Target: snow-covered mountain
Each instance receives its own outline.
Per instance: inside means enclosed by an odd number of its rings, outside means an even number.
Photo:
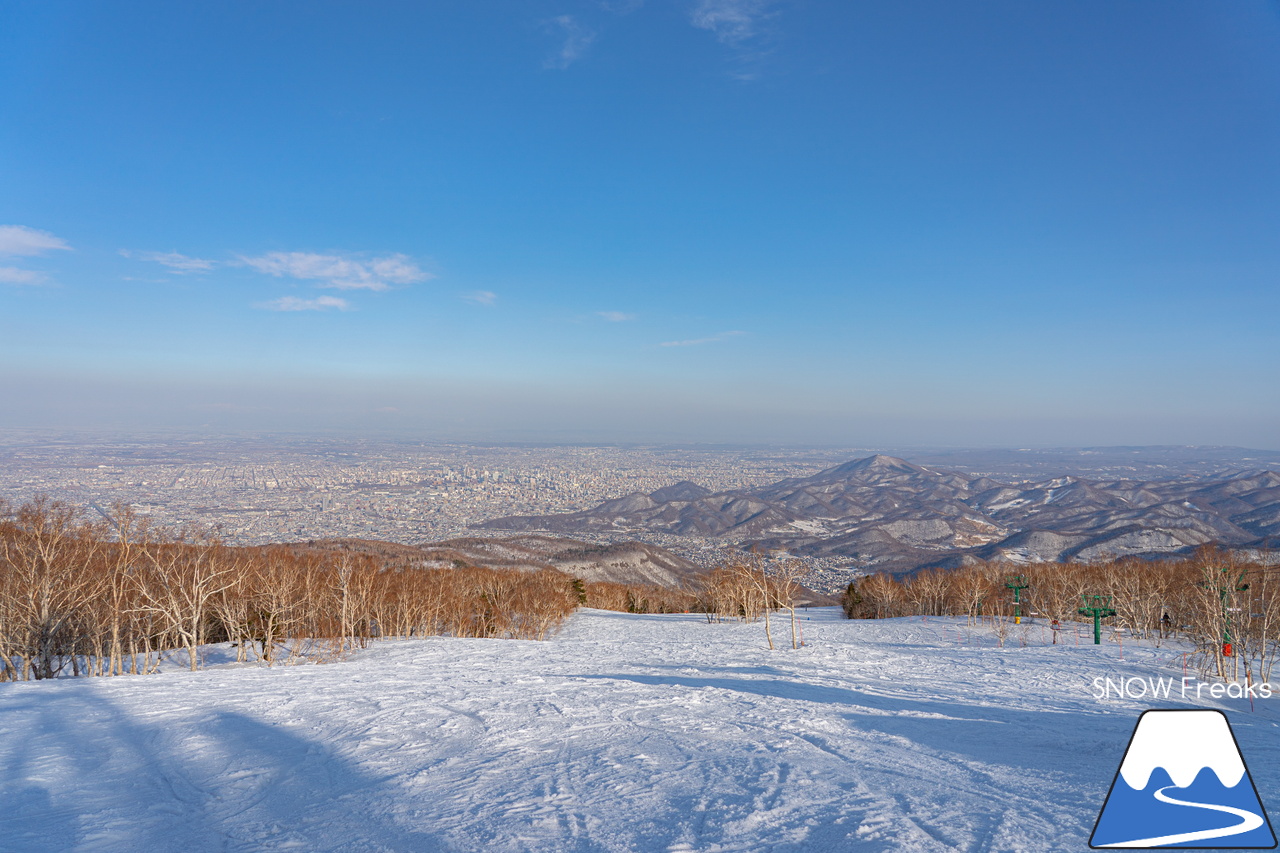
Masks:
[[[1230,477],[1157,480],[1096,480],[1067,476],[1029,483],[1003,483],[987,477],[917,465],[896,457],[877,455],[835,466],[808,477],[787,479],[761,488],[713,493],[687,482],[646,494],[636,493],[579,512],[556,515],[506,517],[485,522],[480,528],[568,534],[586,532],[714,537],[812,556],[852,558],[870,567],[903,571],[930,565],[954,565],[973,558],[1021,561],[1091,561],[1114,556],[1182,554],[1206,543],[1238,548],[1263,548],[1280,535],[1280,475],[1273,471],[1244,472]]]

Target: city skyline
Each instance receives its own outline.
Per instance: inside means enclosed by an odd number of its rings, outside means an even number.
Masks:
[[[1280,448],[1274,330],[1280,250],[1280,7],[1275,2],[952,6],[941,2],[864,6],[760,0],[539,0],[358,8],[336,3],[204,7],[11,4],[0,12],[0,412],[0,427],[352,432],[469,440],[621,441],[985,447],[1188,444]]]

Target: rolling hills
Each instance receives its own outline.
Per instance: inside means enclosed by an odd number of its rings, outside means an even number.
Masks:
[[[1280,474],[1268,469],[1214,477],[1184,477],[1161,480],[1110,480],[1069,476],[1010,484],[985,476],[917,465],[895,456],[875,455],[829,468],[807,477],[786,479],[763,487],[714,493],[691,482],[680,482],[647,494],[637,492],[573,514],[499,517],[476,526],[483,529],[559,534],[605,533],[640,538],[655,534],[716,539],[812,557],[843,557],[868,568],[905,572],[927,566],[954,566],[977,558],[1016,561],[1092,561],[1111,557],[1176,555],[1206,544],[1245,549],[1265,549],[1280,533]]]

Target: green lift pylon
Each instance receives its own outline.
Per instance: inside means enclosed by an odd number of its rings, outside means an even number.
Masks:
[[[1222,657],[1233,657],[1233,641],[1231,633],[1231,623],[1227,601],[1227,596],[1233,592],[1241,592],[1249,590],[1249,585],[1242,582],[1248,571],[1242,571],[1233,584],[1227,583],[1226,573],[1228,569],[1224,566],[1220,571],[1224,575],[1223,580],[1216,588],[1219,593],[1223,618]],[[1197,584],[1204,588],[1213,589],[1214,585],[1207,581]]]
[[[1020,597],[1020,591],[1029,588],[1024,576],[1019,575],[1009,577],[1005,587],[1013,590],[1014,596],[1014,618],[1015,624],[1021,624]]]
[[[1078,611],[1081,615],[1092,616],[1094,621],[1094,645],[1101,645],[1100,619],[1108,618],[1116,615],[1116,611],[1111,607],[1112,601],[1112,596],[1091,595],[1082,595],[1083,606]]]

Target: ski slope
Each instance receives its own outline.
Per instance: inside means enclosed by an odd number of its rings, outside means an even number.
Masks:
[[[1280,813],[1280,700],[1176,700],[1095,699],[1094,677],[1182,676],[1177,650],[1048,643],[1043,626],[1015,629],[1003,649],[988,630],[948,619],[843,620],[836,609],[806,613],[804,649],[765,649],[762,624],[709,624],[698,615],[646,616],[587,610],[574,615],[560,635],[548,642],[439,638],[380,642],[337,663],[268,667],[227,665],[148,676],[0,684],[0,851],[760,851],[1083,851],[1139,713],[1147,707],[1200,707],[1226,710],[1264,803]],[[786,645],[785,620],[778,620],[775,640]]]

